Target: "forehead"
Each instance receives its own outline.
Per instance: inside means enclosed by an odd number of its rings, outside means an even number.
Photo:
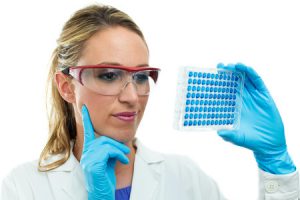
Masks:
[[[96,33],[90,38],[86,42],[83,49],[82,53],[77,65],[91,65],[101,63],[119,63],[126,66],[135,66],[143,64],[147,64],[149,59],[148,50],[146,45],[142,38],[137,34],[125,28],[121,27],[112,27],[102,30]]]

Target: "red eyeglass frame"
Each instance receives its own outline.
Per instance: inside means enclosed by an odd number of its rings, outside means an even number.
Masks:
[[[62,70],[62,74],[63,73],[66,75],[70,75],[80,82],[82,85],[81,74],[83,69],[86,68],[104,68],[121,69],[130,72],[136,72],[150,70],[154,70],[150,75],[153,79],[156,84],[158,77],[159,73],[161,70],[160,68],[148,67],[149,66],[133,67],[117,65],[85,65],[83,66],[72,66]],[[158,73],[155,73],[156,72]]]

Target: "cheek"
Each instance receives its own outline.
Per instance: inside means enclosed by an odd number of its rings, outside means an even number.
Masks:
[[[148,101],[148,96],[142,96],[144,97],[139,97],[140,112],[140,115],[138,121],[140,122],[142,118]]]
[[[76,116],[76,122],[82,126],[82,122],[81,117],[82,119],[81,112],[82,107],[84,104],[88,108],[89,114],[93,124],[96,122],[103,121],[109,114],[114,100],[113,97],[108,96],[104,96],[98,95],[93,92],[92,92],[81,86],[79,86],[75,88],[75,102],[73,105],[75,110]]]
[[[143,110],[144,111],[146,107],[148,100],[148,96],[141,96],[143,97],[139,97],[139,103],[142,111]]]
[[[133,138],[143,116],[148,100],[148,96],[143,96],[139,97],[138,102],[134,105],[139,111],[139,115],[135,123],[129,126],[119,123],[114,117],[110,116],[115,112],[130,108],[126,106],[130,106],[132,110],[132,107],[130,105],[121,103],[116,96],[104,96],[96,94],[90,91],[81,85],[77,85],[75,88],[75,103],[73,104],[75,111],[76,121],[79,126],[77,130],[82,130],[82,122],[81,109],[83,105],[86,105],[89,111],[90,116],[95,132],[99,134],[103,134],[119,141],[128,141]]]
[[[87,106],[91,119],[94,126],[96,126],[96,125],[101,127],[105,125],[106,122],[110,115],[111,115],[113,106],[112,106],[114,99],[113,101],[112,97],[106,96],[101,96],[97,95],[94,97],[89,99],[85,99],[87,100],[83,103]]]

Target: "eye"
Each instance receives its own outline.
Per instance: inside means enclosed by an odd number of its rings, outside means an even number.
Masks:
[[[116,81],[122,79],[122,74],[124,74],[120,71],[118,71],[112,70],[114,71],[103,70],[99,70],[98,72],[97,70],[96,76],[98,80],[102,81],[111,82]]]
[[[98,75],[98,79],[99,78],[103,80],[109,81],[113,81],[113,80],[117,79],[117,74],[113,72],[107,72],[109,73],[105,73]]]
[[[149,73],[147,72],[142,72],[140,73],[136,73],[133,78],[137,84],[142,84],[148,82],[149,77]]]

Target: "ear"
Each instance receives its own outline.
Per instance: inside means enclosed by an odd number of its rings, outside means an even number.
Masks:
[[[75,101],[74,86],[71,82],[69,78],[64,74],[62,72],[58,72],[55,74],[55,78],[56,86],[62,98],[66,101],[70,103],[74,103]]]

